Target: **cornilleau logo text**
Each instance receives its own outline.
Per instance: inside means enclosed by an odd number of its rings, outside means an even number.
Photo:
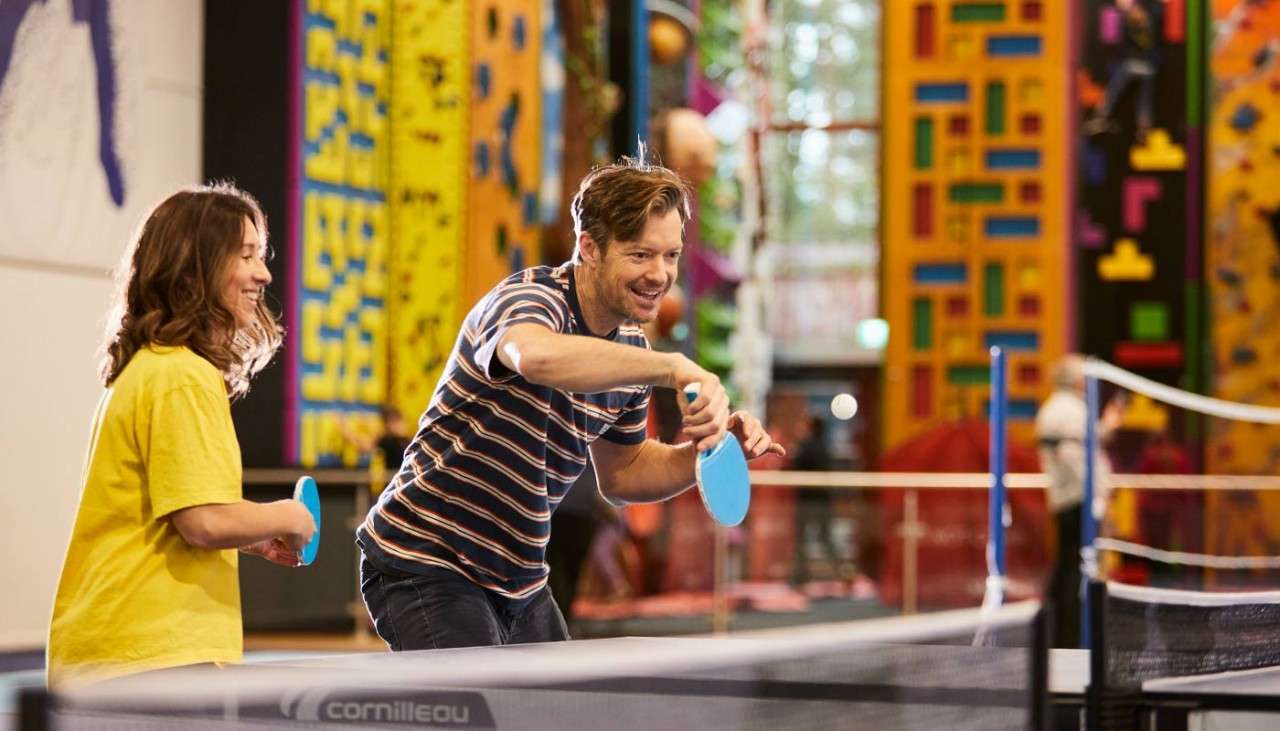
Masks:
[[[322,720],[385,723],[404,723],[466,726],[470,724],[470,708],[466,705],[418,703],[407,701],[329,701],[323,705]]]
[[[480,693],[449,691],[417,691],[397,692],[391,689],[339,689],[318,687],[282,698],[274,713],[265,708],[241,709],[242,716],[274,716],[305,722],[352,724],[423,725],[476,729],[493,729],[495,724],[487,702]]]

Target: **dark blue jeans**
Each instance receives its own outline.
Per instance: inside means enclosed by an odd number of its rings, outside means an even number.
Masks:
[[[424,569],[424,574],[404,575],[382,569],[366,556],[361,561],[361,591],[377,632],[393,651],[515,644],[569,639],[567,626],[549,588],[545,587],[526,602],[512,601],[491,593],[460,575],[444,569]]]

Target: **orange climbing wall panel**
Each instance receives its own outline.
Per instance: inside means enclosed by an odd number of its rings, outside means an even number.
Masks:
[[[541,90],[539,74],[541,39],[540,0],[490,0],[472,3],[472,70],[470,89],[472,131],[469,155],[468,229],[464,251],[464,312],[506,275],[539,261],[540,122]]]
[[[1035,407],[1047,394],[1049,365],[1063,352],[1067,322],[1067,127],[1067,4],[1020,0],[967,2],[936,1],[885,3],[884,198],[886,202],[883,240],[885,309],[891,333],[887,356],[886,444],[889,448],[943,421],[986,413],[989,388],[989,346],[1002,345],[1010,355],[1010,432],[1015,439],[1029,440]]]
[[[1275,364],[1280,355],[1280,289],[1275,273],[1280,271],[1280,159],[1273,147],[1280,138],[1280,68],[1267,61],[1266,49],[1280,38],[1280,3],[1255,4],[1237,0],[1216,0],[1211,7],[1218,34],[1210,60],[1211,105],[1208,131],[1206,265],[1214,362],[1213,395],[1227,400],[1280,407],[1280,376]],[[1280,550],[1280,494],[1262,492],[1228,497],[1211,493],[1206,498],[1206,552],[1221,555],[1265,555]],[[1206,458],[1206,471],[1221,474],[1275,474],[1280,467],[1280,427],[1214,419],[1210,428]]]

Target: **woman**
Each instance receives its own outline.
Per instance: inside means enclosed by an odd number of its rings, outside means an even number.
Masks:
[[[106,388],[94,416],[78,511],[59,582],[48,643],[48,673],[51,686],[65,686],[180,665],[240,662],[243,644],[236,549],[291,567],[316,528],[307,510],[293,499],[261,504],[241,498],[241,459],[228,401],[247,392],[249,379],[264,367],[281,342],[281,328],[263,300],[264,287],[272,280],[265,265],[266,233],[264,216],[253,197],[226,184],[180,190],[156,207],[137,234],[123,260],[118,293],[104,345],[101,378]]]

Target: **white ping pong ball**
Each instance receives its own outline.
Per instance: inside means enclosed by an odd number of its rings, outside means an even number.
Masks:
[[[831,402],[831,411],[834,416],[841,420],[847,420],[852,418],[856,413],[858,408],[858,404],[856,400],[851,394],[846,393],[842,393],[835,396]]]

